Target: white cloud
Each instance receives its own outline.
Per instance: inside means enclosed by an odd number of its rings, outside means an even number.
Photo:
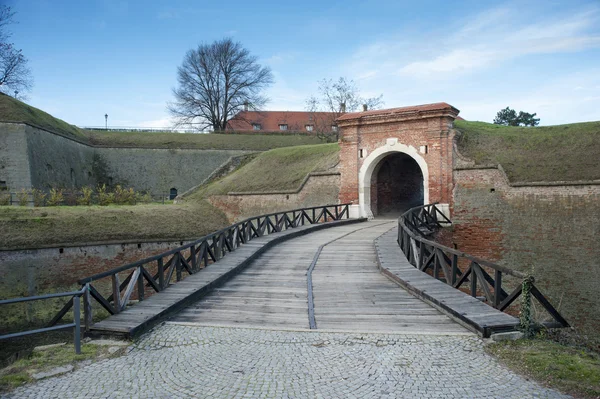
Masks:
[[[518,111],[533,112],[537,113],[542,125],[548,125],[596,120],[600,120],[600,109],[597,105],[600,100],[600,69],[592,69],[587,71],[569,75],[549,82],[525,92],[515,93],[510,91],[472,100],[465,99],[461,100],[457,99],[462,116],[469,120],[478,120],[491,122],[498,111],[508,106]],[[583,94],[580,89],[585,83],[589,84],[588,89]]]
[[[428,61],[419,61],[408,64],[399,69],[398,73],[401,75],[422,78],[427,78],[439,74],[447,73],[464,72],[475,69],[480,68],[489,64],[497,58],[497,54],[489,51],[469,49],[459,49],[451,51],[447,54],[442,55]],[[446,78],[448,75],[441,75],[440,78]]]
[[[487,10],[479,15],[464,15],[447,29],[417,33],[387,32],[386,38],[364,45],[340,62],[342,73],[357,82],[363,95],[375,95],[383,93],[386,106],[391,107],[446,101],[458,107],[466,119],[492,122],[497,111],[507,106],[528,112],[537,112],[543,124],[555,124],[600,119],[600,109],[597,105],[600,94],[600,71],[598,65],[600,42],[600,7],[582,11],[539,13],[539,9],[524,8],[517,6]]]
[[[397,75],[419,79],[432,79],[441,80],[454,78],[453,74],[463,74],[477,71],[496,66],[527,55],[576,52],[594,48],[600,48],[600,33],[596,30],[600,23],[600,9],[596,8],[566,17],[562,16],[540,19],[534,23],[529,22],[528,15],[522,15],[519,9],[500,8],[488,10],[476,16],[465,15],[464,20],[457,23],[458,28],[451,35],[441,31],[436,37],[425,36],[420,40],[412,41],[398,40],[404,36],[400,32],[388,39],[369,44],[359,49],[353,54],[347,67],[357,79]]]
[[[174,123],[172,119],[168,117],[163,117],[159,119],[149,120],[143,121],[135,124],[136,127],[159,128],[168,128],[173,127]]]
[[[269,110],[303,110],[305,107],[306,96],[303,91],[297,90],[290,86],[282,75],[277,71],[273,71],[275,81],[274,85],[269,88],[266,93],[270,100],[266,108]]]

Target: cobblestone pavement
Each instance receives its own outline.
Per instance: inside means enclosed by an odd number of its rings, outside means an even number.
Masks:
[[[48,379],[16,390],[9,396],[15,398],[247,398],[542,398],[563,398],[567,397],[526,380],[500,365],[483,351],[483,342],[475,336],[433,335],[403,335],[389,334],[261,330],[255,329],[204,327],[167,323],[151,331],[134,344],[127,355],[94,363],[65,376]]]

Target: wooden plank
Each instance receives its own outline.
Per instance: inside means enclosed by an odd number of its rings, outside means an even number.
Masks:
[[[125,308],[119,315],[114,315],[91,327],[91,332],[110,333],[110,328],[104,328],[114,322],[119,322],[119,328],[114,330],[115,335],[131,337],[144,331],[163,319],[182,309],[187,305],[204,296],[230,279],[250,264],[260,254],[268,250],[276,248],[276,244],[304,235],[310,232],[324,232],[334,227],[338,228],[364,221],[364,219],[357,220],[347,220],[316,225],[307,225],[255,239],[234,252],[229,254],[220,261],[207,267],[178,283],[170,286],[134,306]],[[92,287],[90,294],[112,313],[111,305]],[[175,270],[175,255],[169,261],[169,275],[164,280],[165,287],[169,282],[172,274]],[[153,278],[143,269],[142,274],[149,282],[153,282]],[[283,291],[290,293],[290,289],[286,287]],[[160,279],[160,274],[156,277]]]

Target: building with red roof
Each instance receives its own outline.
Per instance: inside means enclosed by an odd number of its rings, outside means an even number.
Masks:
[[[285,111],[241,111],[232,119],[227,124],[226,131],[231,132],[248,133],[252,132],[256,133],[279,132],[314,134],[318,131],[322,131],[337,132],[337,127],[336,118],[337,114],[332,112]]]

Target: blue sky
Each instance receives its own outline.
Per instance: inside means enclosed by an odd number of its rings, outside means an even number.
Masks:
[[[599,0],[583,1],[497,2],[487,1],[303,1],[121,1],[1,0],[15,8],[18,24],[12,26],[13,40],[29,59],[36,82],[27,102],[71,123],[86,126],[104,124],[104,114],[108,112],[110,125],[141,126],[169,126],[166,103],[172,99],[171,90],[176,83],[176,70],[186,51],[203,42],[208,43],[227,36],[239,41],[274,71],[275,83],[266,93],[271,98],[268,110],[304,110],[306,98],[316,92],[319,79],[344,76],[355,81],[365,97],[383,94],[386,108],[444,101],[460,109],[463,118],[491,122],[498,110],[507,106],[538,114],[543,125],[600,120],[600,4]]]

